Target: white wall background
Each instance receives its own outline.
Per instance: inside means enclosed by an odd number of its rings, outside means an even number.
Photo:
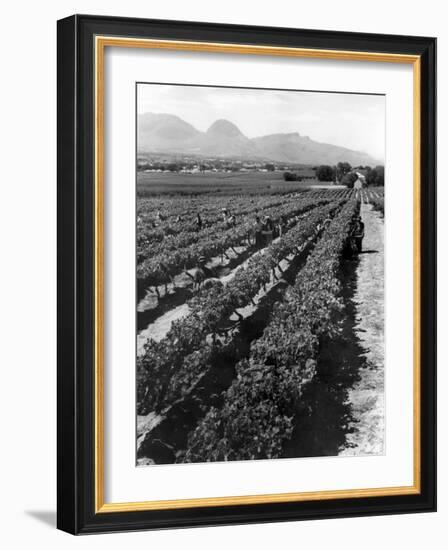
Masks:
[[[411,550],[427,546],[436,549],[446,547],[446,523],[448,519],[448,444],[445,436],[448,416],[448,405],[443,393],[448,384],[446,349],[443,344],[448,327],[444,314],[448,306],[448,261],[444,236],[448,235],[448,218],[443,211],[448,195],[446,182],[440,177],[439,188],[439,312],[439,386],[442,390],[439,409],[439,513],[431,514],[198,529],[75,538],[55,530],[55,473],[56,267],[56,20],[74,13],[82,13],[355,31],[437,36],[439,40],[439,136],[440,166],[446,162],[444,153],[448,148],[447,122],[448,72],[448,35],[444,2],[436,0],[397,2],[378,0],[369,4],[358,0],[295,2],[284,0],[263,4],[259,1],[228,0],[219,3],[205,0],[168,0],[161,2],[98,0],[47,3],[16,0],[3,5],[0,39],[1,73],[0,129],[1,171],[0,194],[0,363],[3,377],[0,386],[1,450],[0,459],[0,542],[7,549],[31,546],[46,548],[92,548],[107,544],[110,549],[126,545],[168,548],[269,548],[280,545],[307,548],[330,547],[334,549],[361,546],[362,550],[399,547]]]

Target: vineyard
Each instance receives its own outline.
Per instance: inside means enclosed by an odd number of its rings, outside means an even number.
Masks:
[[[363,265],[349,247],[354,221],[360,213],[373,216],[373,223],[381,224],[384,213],[384,196],[382,188],[360,189],[330,188],[255,195],[250,193],[221,196],[216,193],[193,195],[187,199],[181,196],[139,197],[137,209],[138,358],[137,363],[137,456],[139,464],[219,461],[276,458],[308,455],[300,427],[309,420],[316,408],[311,389],[322,379],[326,354],[349,341],[358,341],[355,333],[351,282]],[[340,366],[336,358],[331,367],[335,391],[340,392]],[[346,419],[348,433],[353,434],[355,419]],[[349,384],[362,377],[362,364]],[[365,353],[358,352],[356,361],[365,361]],[[258,225],[260,219],[268,222],[262,231]],[[357,445],[352,434],[350,445]]]

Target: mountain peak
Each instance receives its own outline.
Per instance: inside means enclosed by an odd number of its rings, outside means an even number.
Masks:
[[[167,113],[144,112],[146,113],[139,114],[139,121],[145,123],[145,122],[158,123],[163,123],[169,121],[175,121],[184,124],[188,124],[182,119],[176,115]]]
[[[173,140],[178,142],[191,140],[198,137],[201,133],[193,126],[176,115],[165,113],[156,113],[149,112],[139,115],[138,127],[139,131],[139,137],[143,142],[148,139],[148,135],[155,139],[154,144],[156,147],[163,144],[165,140]],[[160,144],[156,143],[159,138]]]
[[[231,138],[234,137],[243,136],[242,132],[239,129],[235,124],[225,119],[218,119],[211,125],[207,131],[207,134],[212,135],[218,135],[227,137]]]

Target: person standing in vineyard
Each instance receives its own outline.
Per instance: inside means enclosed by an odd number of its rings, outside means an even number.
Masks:
[[[268,247],[271,243],[273,239],[273,223],[269,215],[268,214],[265,218],[263,225],[263,229],[262,233],[264,238],[264,245]]]
[[[197,230],[201,230],[203,225],[202,219],[200,214],[198,211],[196,219],[196,226]]]
[[[361,217],[359,215],[355,217],[351,235],[354,240],[357,252],[360,253],[362,252],[362,241],[364,237],[365,227]]]
[[[255,225],[254,229],[255,235],[255,245],[257,248],[261,248],[262,244],[262,224],[260,218],[260,216],[256,215],[255,218]]]
[[[228,228],[235,227],[236,223],[236,218],[234,214],[230,214],[227,219],[227,224]]]
[[[279,236],[281,236],[285,233],[287,226],[287,219],[285,215],[281,215],[280,217],[279,224]]]

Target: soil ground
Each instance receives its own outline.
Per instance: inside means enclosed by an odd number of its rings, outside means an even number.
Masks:
[[[361,209],[361,213],[365,226],[365,237],[363,243],[363,252],[359,256],[356,286],[353,300],[355,305],[355,324],[354,331],[366,361],[359,373],[360,378],[349,391],[348,399],[351,404],[353,419],[350,426],[355,430],[347,436],[348,446],[340,453],[345,455],[380,454],[384,452],[384,344],[384,224],[379,212],[373,210],[372,205],[363,203]]]

